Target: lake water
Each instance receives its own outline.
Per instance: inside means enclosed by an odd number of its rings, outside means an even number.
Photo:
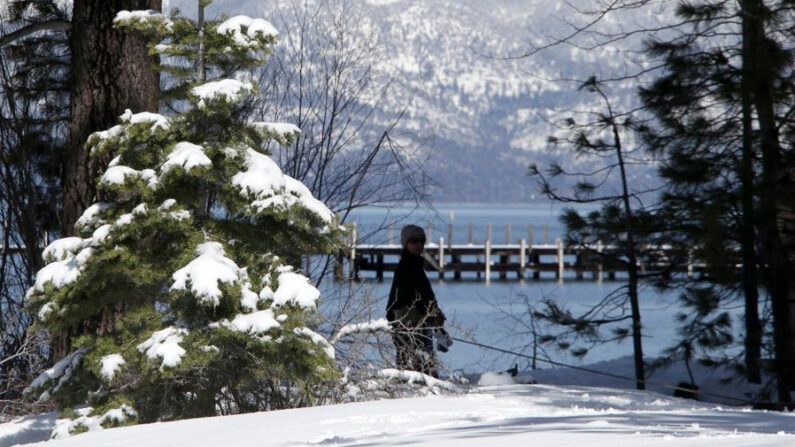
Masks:
[[[447,317],[452,335],[532,355],[533,341],[529,309],[545,297],[552,297],[576,315],[581,313],[623,284],[619,281],[610,282],[578,281],[568,277],[561,283],[553,279],[537,281],[531,279],[498,281],[495,277],[489,284],[472,279],[460,281],[438,279],[436,274],[429,272],[429,277],[440,304]],[[446,239],[448,223],[454,224],[454,243],[466,243],[468,224],[473,225],[473,239],[482,241],[486,237],[488,224],[492,226],[493,241],[505,242],[505,225],[511,225],[512,240],[527,236],[527,225],[533,225],[536,243],[540,243],[540,227],[547,225],[550,240],[562,235],[563,229],[557,219],[562,207],[544,204],[496,205],[446,204],[436,206],[434,210],[415,210],[409,207],[388,209],[368,208],[356,212],[352,217],[362,231],[363,242],[384,242],[387,238],[386,223],[395,222],[393,236],[397,241],[400,227],[408,223],[414,223],[426,227],[429,221],[434,229],[443,228]],[[675,340],[676,332],[675,315],[679,310],[674,294],[665,295],[651,289],[644,289],[641,294],[644,353],[647,357],[657,356]],[[506,369],[518,363],[521,368],[531,368],[531,360],[460,344],[453,345],[448,353],[440,354],[441,359],[449,369],[467,372]],[[372,318],[382,318],[392,276],[388,272],[382,284],[368,277],[358,284],[324,284],[324,313],[334,313],[340,306],[332,297],[338,295],[340,286],[347,290],[341,293],[372,297]],[[575,364],[584,364],[632,355],[631,339],[622,342],[592,347],[588,355],[579,360],[550,346],[541,346],[537,352],[538,357]],[[543,332],[543,324],[536,322],[538,328]],[[435,241],[441,233],[434,230]],[[541,362],[538,367],[548,367]]]

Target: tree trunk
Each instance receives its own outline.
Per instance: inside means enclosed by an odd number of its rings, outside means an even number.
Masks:
[[[632,322],[633,355],[637,390],[645,390],[645,371],[642,344],[642,329],[638,287],[639,278],[638,271],[638,258],[635,243],[635,230],[633,226],[633,216],[623,151],[619,130],[611,109],[610,112],[611,124],[622,185],[622,199],[625,215],[625,227],[628,249],[627,255],[628,261],[628,293],[630,301]]]
[[[742,2],[743,12],[743,38],[749,45],[749,65],[753,68],[752,79],[752,96],[758,119],[762,160],[762,177],[758,188],[759,202],[758,222],[762,246],[761,260],[765,271],[766,286],[770,294],[773,314],[773,327],[775,346],[775,368],[777,377],[779,402],[791,402],[790,391],[795,380],[795,339],[793,332],[795,313],[795,298],[791,296],[795,271],[784,244],[784,239],[778,230],[788,224],[780,220],[778,201],[787,190],[791,177],[783,163],[782,150],[775,112],[775,106],[773,90],[776,74],[770,61],[774,60],[773,45],[765,36],[764,21],[764,5],[762,0],[746,0]]]
[[[153,69],[154,59],[148,55],[145,40],[139,36],[126,34],[114,28],[112,22],[118,11],[141,9],[161,9],[161,0],[75,0],[73,7],[72,29],[69,41],[71,51],[70,108],[71,114],[63,163],[63,212],[61,224],[64,236],[75,234],[74,223],[88,206],[97,200],[96,182],[98,175],[106,166],[108,161],[91,158],[84,146],[89,134],[117,125],[118,117],[128,108],[135,112],[146,111],[157,111],[157,97],[159,93],[159,76]],[[53,335],[53,359],[60,359],[70,351],[72,337],[107,327],[108,312],[103,312],[92,321],[87,321],[81,326]]]
[[[751,80],[753,68],[750,64],[750,46],[748,40],[744,40],[742,48],[743,59],[741,88],[742,116],[742,151],[739,176],[741,181],[741,211],[740,236],[742,263],[742,283],[744,295],[745,357],[746,377],[750,383],[761,383],[761,359],[762,329],[759,317],[758,303],[759,287],[757,275],[756,233],[754,217],[755,173],[753,165],[754,157],[753,141]],[[742,27],[745,32],[748,19],[744,17]]]
[[[71,119],[69,125],[63,171],[64,204],[62,226],[64,235],[73,235],[75,221],[89,205],[96,200],[95,179],[107,161],[91,159],[83,146],[91,132],[105,129],[117,124],[118,117],[128,108],[134,112],[147,111],[157,111],[157,96],[159,92],[159,76],[152,68],[154,61],[148,54],[144,39],[139,36],[126,34],[114,28],[112,22],[118,11],[140,9],[160,9],[162,0],[75,0],[70,38],[71,58]]]

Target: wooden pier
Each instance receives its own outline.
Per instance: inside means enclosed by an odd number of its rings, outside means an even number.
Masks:
[[[492,280],[553,279],[561,281],[565,278],[579,280],[615,280],[617,274],[626,274],[626,266],[619,263],[607,264],[605,259],[598,254],[606,248],[598,242],[588,247],[565,247],[561,239],[557,239],[551,244],[546,242],[539,244],[528,243],[526,239],[519,239],[516,243],[492,244],[490,228],[485,243],[449,244],[442,236],[435,242],[429,242],[425,248],[427,271],[437,274],[439,279],[474,279],[488,282]],[[391,242],[383,244],[350,243],[348,248],[337,255],[336,276],[338,280],[356,280],[362,278],[362,272],[373,272],[367,276],[383,281],[385,272],[393,272],[397,266],[402,250],[401,245]],[[689,277],[703,270],[703,265],[690,259],[675,270]],[[641,266],[642,271],[662,266]],[[356,241],[356,230],[354,225],[351,241]],[[506,239],[510,238],[510,228],[506,228]],[[532,238],[532,228],[528,231]],[[548,234],[544,231],[545,240]]]
[[[434,262],[426,262],[426,270],[437,273],[440,280],[448,278],[461,281],[463,273],[474,273],[474,279],[490,281],[494,275],[501,280],[529,278],[538,280],[553,277],[558,280],[562,280],[567,272],[574,272],[575,279],[589,279],[598,281],[605,277],[612,280],[620,268],[605,268],[594,257],[590,251],[580,250],[565,250],[561,241],[557,240],[555,245],[530,245],[521,243],[516,245],[492,245],[488,243],[480,245],[455,245],[433,244],[426,245],[426,253]],[[361,244],[346,252],[338,254],[337,279],[359,279],[362,271],[374,272],[376,280],[383,280],[385,272],[393,272],[398,264],[402,247],[398,245],[373,245]],[[592,262],[585,262],[587,257]]]

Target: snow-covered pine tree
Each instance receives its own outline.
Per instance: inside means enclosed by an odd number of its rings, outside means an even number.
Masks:
[[[53,332],[87,321],[100,322],[75,341],[73,351],[28,387],[28,393],[43,399],[54,399],[67,416],[55,431],[57,437],[102,426],[290,407],[317,403],[326,384],[337,376],[332,346],[312,329],[319,291],[288,262],[304,254],[335,250],[341,232],[336,217],[299,182],[285,175],[263,148],[272,139],[286,145],[300,133],[290,124],[245,122],[241,105],[256,89],[246,78],[246,69],[261,63],[278,34],[268,21],[241,16],[200,23],[151,11],[124,11],[114,19],[117,27],[152,38],[151,51],[162,56],[161,70],[169,74],[169,95],[180,112],[169,116],[127,111],[113,128],[93,134],[87,143],[94,157],[115,156],[98,181],[103,202],[92,205],[75,224],[80,236],[60,239],[47,246],[43,255],[48,264],[38,272],[34,286],[27,293],[27,304],[39,317],[41,326]]]

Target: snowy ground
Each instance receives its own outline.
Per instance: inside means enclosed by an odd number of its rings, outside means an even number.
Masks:
[[[318,446],[479,446],[506,445],[614,447],[618,445],[633,446],[692,446],[725,447],[746,446],[795,447],[795,413],[768,412],[674,398],[654,391],[645,392],[602,386],[551,385],[556,382],[587,383],[594,380],[593,376],[578,373],[547,370],[533,373],[540,384],[524,385],[475,386],[463,393],[378,401],[144,425],[99,431],[41,444],[50,447],[115,447]],[[0,425],[0,447],[45,440],[56,419],[50,414]],[[622,361],[593,365],[598,369],[624,368]],[[671,379],[664,371],[656,380]],[[624,383],[613,382],[606,385],[628,386]],[[493,377],[488,383],[500,382]]]

